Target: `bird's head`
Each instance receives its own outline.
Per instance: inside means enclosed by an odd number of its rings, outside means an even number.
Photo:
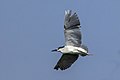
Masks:
[[[58,51],[58,49],[53,49],[52,52]]]
[[[65,48],[63,47],[65,46],[60,46],[62,47],[59,47],[55,49],[52,50],[52,52],[58,51],[56,52],[61,52],[61,49]]]

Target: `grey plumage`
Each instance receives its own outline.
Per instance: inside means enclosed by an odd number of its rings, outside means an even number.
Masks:
[[[65,45],[69,45],[73,46],[80,47],[81,43],[81,37],[80,26],[80,22],[78,18],[76,13],[75,12],[72,16],[71,14],[71,10],[69,11],[70,10],[66,11],[64,25],[64,29],[65,41]]]

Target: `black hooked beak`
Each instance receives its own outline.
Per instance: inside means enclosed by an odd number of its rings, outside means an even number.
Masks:
[[[58,49],[54,49],[54,50],[51,51],[53,52],[58,51],[56,50]]]

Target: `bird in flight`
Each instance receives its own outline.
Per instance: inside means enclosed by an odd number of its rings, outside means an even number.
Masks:
[[[71,10],[68,10],[66,11],[65,12],[64,28],[65,42],[65,46],[62,46],[57,48],[53,50],[52,51],[52,52],[56,51],[62,53],[62,56],[61,57],[55,66],[54,69],[58,70],[60,68],[62,70],[64,70],[68,68],[78,59],[79,55],[82,56],[84,56],[89,55],[87,46],[83,45],[81,40],[80,23],[79,19],[76,13],[73,13],[73,15]]]

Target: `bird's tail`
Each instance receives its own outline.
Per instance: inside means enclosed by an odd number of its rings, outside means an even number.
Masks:
[[[93,54],[91,53],[87,53],[88,56],[93,56]]]

